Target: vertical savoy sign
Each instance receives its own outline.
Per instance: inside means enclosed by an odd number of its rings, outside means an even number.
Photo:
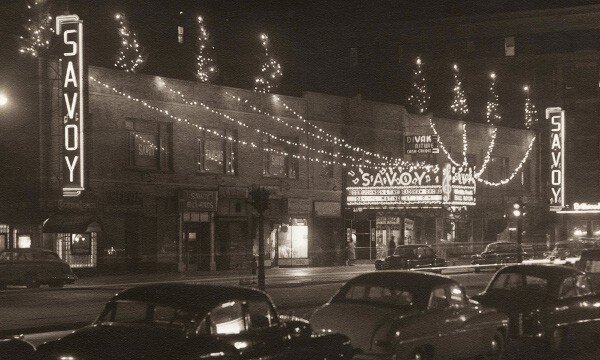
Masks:
[[[83,56],[83,29],[82,22],[77,15],[56,16],[56,32],[59,38],[58,42],[61,68],[61,87],[62,91],[61,104],[61,122],[63,130],[63,147],[61,157],[63,196],[79,196],[85,188],[84,177],[84,88],[83,75],[84,71]]]
[[[563,209],[565,205],[565,117],[565,112],[559,107],[546,108],[546,119],[550,120],[550,172],[550,184],[549,188],[550,192],[549,206],[551,211],[558,211]]]

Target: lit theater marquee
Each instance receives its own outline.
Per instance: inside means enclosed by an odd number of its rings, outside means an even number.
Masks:
[[[462,206],[475,205],[476,184],[471,167],[458,167],[447,164],[441,169],[437,166],[432,166],[427,169],[418,169],[402,167],[388,167],[377,170],[367,170],[360,168],[351,169],[348,173],[347,182],[347,196],[346,201],[348,206],[358,209],[408,208],[431,207],[438,208],[444,206]]]
[[[62,166],[62,174],[63,196],[79,196],[85,188],[84,179],[84,88],[83,75],[84,71],[83,56],[83,26],[77,15],[64,15],[56,17],[56,33],[59,38],[59,48],[61,59],[61,86],[62,90],[61,105],[62,110],[61,114],[63,130],[63,146],[61,158]]]

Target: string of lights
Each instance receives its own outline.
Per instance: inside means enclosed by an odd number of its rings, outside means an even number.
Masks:
[[[450,162],[454,165],[457,166],[461,166],[461,164],[454,160],[451,155],[447,150],[443,143],[442,139],[438,133],[434,123],[431,117],[429,117],[429,123],[431,128],[435,135],[439,136],[438,137],[438,145],[442,150],[445,154]],[[466,150],[465,153],[466,155]]]
[[[468,164],[468,160],[467,156],[468,146],[467,133],[466,124],[463,123],[462,126],[463,130],[462,137],[463,147],[462,151],[463,159],[463,165],[467,166]]]
[[[492,136],[485,155],[484,160],[480,169],[480,170],[476,171],[474,175],[475,178],[478,178],[484,173],[491,158],[491,154],[495,146],[495,141],[497,133],[497,128],[493,126],[492,131]]]
[[[487,123],[492,124],[498,124],[502,120],[499,112],[498,95],[496,89],[496,75],[493,71],[490,75],[490,79],[489,98],[486,105],[486,119]]]
[[[530,97],[530,88],[527,84],[523,88],[526,97],[524,107],[524,124],[527,129],[531,129],[537,126],[538,121],[537,116],[537,111],[533,102]]]
[[[451,105],[451,109],[455,115],[461,117],[469,113],[466,96],[462,87],[462,82],[460,77],[458,65],[453,63],[453,75],[454,79],[453,94],[453,99]]]
[[[114,66],[128,72],[135,72],[144,62],[141,49],[138,42],[136,33],[130,29],[129,24],[124,14],[116,14],[115,18],[119,23],[118,31],[120,38],[120,46]]]
[[[239,144],[252,149],[258,149],[262,151],[277,153],[286,156],[290,156],[300,160],[304,160],[318,163],[326,165],[339,165],[343,167],[350,166],[346,162],[334,160],[325,160],[320,158],[297,154],[291,154],[287,152],[269,148],[260,147],[253,142],[236,139],[231,136],[221,134],[219,131],[213,130],[192,122],[189,119],[173,115],[169,110],[159,108],[148,103],[148,101],[141,99],[119,90],[99,80],[92,76],[90,76],[90,80],[130,101],[135,102],[149,109],[162,114],[180,123],[194,127],[202,132],[206,132],[230,142]],[[363,168],[381,169],[381,166],[362,165]],[[222,112],[212,109],[211,112],[219,115],[223,115]],[[414,168],[411,163],[410,169]],[[437,165],[428,165],[434,167]]]
[[[208,55],[209,39],[209,34],[204,24],[202,16],[197,16],[198,30],[198,35],[197,39],[198,47],[198,54],[196,60],[196,72],[195,74],[199,81],[205,83],[210,83],[211,81],[216,75],[218,71],[214,59]],[[214,48],[211,48],[214,52]]]
[[[281,65],[269,54],[269,40],[268,35],[264,33],[260,35],[261,44],[264,51],[264,61],[261,67],[260,74],[255,78],[254,91],[262,93],[269,93],[278,86],[277,81],[281,78],[282,74]]]
[[[27,4],[28,11],[29,10],[33,16],[29,18],[25,27],[27,31],[27,37],[20,36],[21,45],[18,52],[35,57],[39,57],[40,53],[48,49],[51,41],[54,35],[53,18],[49,12],[47,0],[36,0]]]
[[[510,175],[510,176],[497,182],[493,182],[477,177],[476,178],[477,181],[486,185],[494,187],[498,187],[504,185],[508,183],[516,176],[527,161],[534,144],[536,137],[533,137],[529,144],[528,148],[524,156],[517,166]]]
[[[419,113],[422,114],[426,113],[428,109],[430,98],[427,88],[426,81],[422,68],[422,61],[420,57],[417,57],[415,61],[416,66],[413,72],[413,78],[411,90],[411,94],[408,99],[409,104]]]

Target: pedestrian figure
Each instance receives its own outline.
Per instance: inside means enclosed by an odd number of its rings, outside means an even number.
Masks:
[[[356,246],[353,238],[352,238],[348,241],[347,248],[347,260],[346,265],[349,266],[354,266],[354,262],[356,257]]]
[[[391,235],[390,240],[388,244],[388,255],[391,256],[393,255],[396,247],[396,244],[394,240],[394,235]]]

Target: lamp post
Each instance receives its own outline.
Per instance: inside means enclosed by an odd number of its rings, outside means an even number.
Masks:
[[[516,241],[518,245],[519,249],[517,257],[517,262],[520,263],[523,261],[523,255],[521,250],[522,238],[522,219],[524,215],[523,210],[523,205],[519,202],[513,203],[513,210],[512,214],[517,221],[517,228]]]
[[[258,269],[257,279],[259,290],[265,290],[265,271],[264,262],[265,258],[264,253],[264,212],[269,208],[269,191],[262,187],[253,189],[250,193],[250,203],[258,213]]]

